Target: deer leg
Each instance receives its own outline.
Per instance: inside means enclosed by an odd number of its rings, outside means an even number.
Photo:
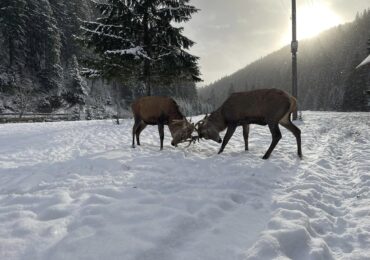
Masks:
[[[243,135],[245,143],[245,148],[246,152],[248,149],[249,151],[248,146],[249,130],[250,128],[249,124],[244,124],[243,127]]]
[[[301,141],[301,132],[299,128],[297,127],[289,120],[288,122],[281,122],[280,124],[287,129],[292,132],[296,139],[297,145],[297,152],[299,157],[302,158]]]
[[[229,125],[226,133],[224,138],[220,149],[218,153],[219,154],[221,154],[223,151],[225,147],[234,133],[236,129],[236,125]]]
[[[135,121],[132,132],[132,148],[135,148],[135,134],[137,130],[140,125],[141,120],[137,118],[135,118]]]
[[[143,122],[141,122],[137,130],[136,131],[136,139],[137,145],[141,146],[140,145],[140,136],[141,132],[145,129],[147,125]]]
[[[272,152],[281,138],[282,137],[278,124],[268,124],[270,131],[272,135],[272,140],[271,144],[269,148],[263,157],[263,159],[268,159],[270,156]]]
[[[164,134],[164,125],[162,124],[158,124],[158,129],[160,137],[160,150],[163,150],[163,146]]]

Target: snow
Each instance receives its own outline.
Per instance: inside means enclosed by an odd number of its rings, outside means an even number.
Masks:
[[[129,42],[129,40],[119,36],[112,34],[102,32],[101,29],[100,25],[99,25],[96,30],[91,30],[84,26],[81,26],[81,29],[87,32],[101,36],[103,36],[107,37],[121,40],[125,42]],[[89,23],[96,24],[95,22],[87,22]]]
[[[370,54],[366,59],[359,64],[356,68],[359,68],[370,63]]]
[[[149,55],[148,57],[145,50],[141,46],[137,46],[132,48],[127,49],[117,50],[110,50],[105,52],[105,54],[110,54],[127,55],[133,55],[138,57],[142,57],[148,59],[150,59]]]
[[[125,120],[118,126],[109,121],[94,121],[0,125],[0,259],[117,259],[134,260],[268,259],[368,259],[370,252],[370,137],[369,131],[370,113],[359,113],[304,112],[304,122],[297,123],[302,131],[304,160],[298,160],[294,137],[282,128],[283,137],[268,161],[261,159],[271,140],[267,127],[251,126],[250,151],[245,152],[241,129],[237,131],[222,155],[217,155],[219,144],[204,141],[188,148],[170,146],[170,134],[166,130],[164,151],[159,151],[159,139],[156,127],[148,127],[142,134],[142,146],[135,149],[130,148],[132,120]]]

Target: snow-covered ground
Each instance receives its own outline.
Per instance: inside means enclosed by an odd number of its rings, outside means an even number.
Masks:
[[[74,122],[0,125],[0,259],[80,259],[167,260],[298,259],[370,259],[370,113],[339,113],[305,112],[304,123],[298,123],[302,131],[304,160],[300,161],[296,155],[296,144],[292,134],[282,129],[283,137],[268,161],[261,159],[271,140],[267,127],[251,126],[250,151],[246,152],[239,128],[222,155],[216,155],[220,144],[205,141],[187,148],[172,148],[167,130],[164,151],[159,151],[158,133],[156,127],[149,127],[142,133],[142,146],[135,149],[130,148],[132,120],[126,120],[118,126],[109,121]]]

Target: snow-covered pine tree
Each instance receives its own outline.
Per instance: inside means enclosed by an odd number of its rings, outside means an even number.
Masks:
[[[61,45],[63,53],[64,54],[60,56],[65,64],[71,58],[73,51],[68,51],[74,49],[74,45],[72,41],[70,36],[71,22],[73,19],[72,15],[69,11],[67,6],[69,3],[74,1],[49,0],[50,5],[56,21],[57,26],[59,30]]]
[[[82,27],[82,40],[86,46],[91,48],[99,55],[100,59],[92,62],[88,65],[94,70],[90,70],[94,76],[98,73],[105,78],[123,81],[137,81],[143,85],[148,96],[152,94],[151,86],[169,84],[174,81],[200,81],[200,73],[197,63],[198,57],[192,55],[187,51],[195,43],[181,34],[184,28],[175,26],[175,24],[189,21],[192,15],[198,11],[195,7],[188,4],[190,0],[106,0],[95,4],[101,16],[95,21],[84,21]]]
[[[91,12],[86,0],[71,0],[67,1],[61,0],[48,0],[52,9],[55,19],[56,19],[60,34],[62,46],[61,54],[61,60],[64,65],[75,55],[79,57],[81,53],[83,53],[82,49],[75,39],[75,35],[78,35],[80,28],[80,19],[86,19],[91,17]]]
[[[6,46],[8,57],[8,68],[12,69],[14,66],[22,64],[24,62],[26,37],[25,36],[26,32],[27,20],[27,14],[25,10],[26,2],[25,0],[0,0],[0,29],[4,38],[4,45]]]
[[[27,66],[32,75],[37,75],[43,88],[43,91],[49,91],[54,90],[56,95],[59,90],[62,79],[62,68],[60,62],[61,41],[60,36],[55,18],[53,17],[53,13],[49,1],[45,0],[27,0],[26,10],[29,16],[28,23],[33,25],[28,27],[27,34],[28,53],[27,58]]]
[[[74,105],[84,105],[88,94],[88,87],[86,81],[81,77],[77,57],[73,55],[68,64],[68,69],[67,73],[68,73],[67,79],[66,86],[63,93],[62,94],[63,97],[69,104]]]

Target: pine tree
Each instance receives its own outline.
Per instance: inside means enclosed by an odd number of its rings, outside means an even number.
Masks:
[[[67,85],[65,91],[62,95],[67,102],[72,105],[84,105],[88,94],[87,85],[86,81],[81,77],[77,58],[74,54],[69,62],[68,67],[68,76]]]
[[[101,76],[109,79],[116,78],[124,81],[133,80],[140,82],[146,90],[147,96],[152,94],[151,85],[168,85],[175,81],[200,81],[200,72],[197,64],[198,58],[186,51],[195,43],[182,35],[183,27],[174,27],[174,23],[180,23],[189,21],[192,15],[199,10],[188,4],[190,0],[108,0],[101,3],[95,3],[101,17],[94,22],[85,21],[82,27],[83,35],[82,39],[85,45],[99,54],[99,59],[87,64],[93,68],[94,76],[98,71]]]
[[[85,1],[86,0],[72,0],[68,1],[60,0],[49,0],[51,7],[59,29],[61,40],[62,48],[61,53],[62,53],[61,57],[63,62],[66,63],[75,55],[79,57],[82,53],[82,48],[75,39],[75,36],[79,34],[80,26],[80,19],[87,19],[90,15],[89,7]]]
[[[33,75],[37,75],[45,91],[46,90],[58,90],[61,84],[61,80],[63,72],[60,63],[60,58],[61,42],[56,20],[55,19],[50,5],[47,0],[28,0],[27,3],[26,9],[29,16],[28,23],[33,25],[27,29],[27,41],[28,47],[27,64],[29,69]]]
[[[68,12],[67,4],[74,1],[51,0],[49,0],[51,9],[52,9],[53,15],[54,19],[55,17],[56,24],[59,30],[61,44],[63,53],[62,57],[65,62],[69,60],[71,58],[72,54],[65,50],[73,49],[73,42],[72,44],[69,30],[70,31],[71,24],[72,14]]]
[[[26,38],[25,38],[27,22],[27,14],[25,10],[26,2],[25,0],[0,0],[0,29],[4,38],[4,42],[7,49],[8,55],[8,67],[13,69],[14,65],[19,65],[23,63],[25,54],[25,48]]]
[[[235,84],[231,83],[229,88],[228,91],[227,97],[231,96],[234,92],[235,94],[235,90],[234,85]]]

